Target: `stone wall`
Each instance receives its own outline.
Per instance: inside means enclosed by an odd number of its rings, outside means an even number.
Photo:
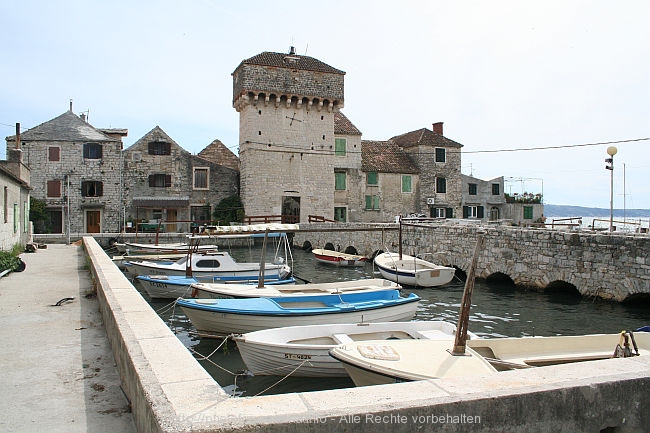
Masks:
[[[650,236],[639,234],[558,231],[547,229],[533,229],[504,226],[493,226],[486,229],[485,245],[478,262],[477,277],[486,278],[500,274],[510,277],[515,284],[544,290],[551,284],[565,283],[572,284],[582,295],[621,301],[638,294],[650,295]],[[468,270],[476,240],[477,225],[458,223],[443,223],[422,227],[403,227],[403,253],[422,255],[438,263],[454,266],[464,271]],[[357,231],[329,231],[342,225],[321,223],[300,226],[304,229],[323,229],[323,232],[295,233],[294,244],[301,247],[308,240],[313,247],[322,247],[328,242],[341,246],[342,251],[352,245],[360,254],[371,255],[377,251],[398,250],[398,224],[378,224],[375,231],[366,231],[370,225],[358,224],[345,224],[346,228],[357,228]]]

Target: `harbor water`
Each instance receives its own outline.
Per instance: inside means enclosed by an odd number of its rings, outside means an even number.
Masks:
[[[477,280],[473,291],[469,330],[482,338],[501,337],[572,335],[603,333],[616,333],[622,330],[633,330],[650,324],[650,305],[608,302],[593,298],[582,298],[575,292],[568,293],[558,292],[548,293],[512,287],[506,283],[488,284]],[[226,391],[234,396],[249,396],[333,389],[354,386],[350,379],[344,378],[333,379],[266,376],[253,376],[248,374],[234,342],[201,337],[196,334],[191,324],[180,309],[175,307],[172,301],[150,300],[135,280],[135,285],[188,349],[192,351],[202,365]],[[439,288],[404,288],[403,293],[414,292],[422,298],[414,320],[444,320],[456,324],[465,283],[456,279],[449,284]],[[294,273],[301,279],[316,283],[366,278],[381,278],[371,263],[353,268],[337,267],[317,262],[311,253],[295,248],[291,250]],[[229,251],[237,261],[259,261],[261,248],[257,247],[247,248],[234,248]]]

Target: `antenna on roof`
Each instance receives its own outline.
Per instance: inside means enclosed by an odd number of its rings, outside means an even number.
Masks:
[[[305,49],[305,51],[304,55],[306,56],[307,54],[308,46],[308,42]]]

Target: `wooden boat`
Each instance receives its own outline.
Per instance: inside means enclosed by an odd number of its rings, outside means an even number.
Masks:
[[[191,285],[197,283],[216,283],[221,282],[228,285],[234,284],[243,286],[252,292],[254,285],[259,283],[259,277],[237,276],[218,276],[204,277],[200,276],[194,277],[158,275],[139,275],[136,278],[141,284],[146,293],[152,298],[167,299],[175,299],[181,297],[195,297]],[[266,286],[280,284],[291,284],[295,283],[295,279],[290,276],[284,279],[279,279],[277,275],[265,275],[264,284]]]
[[[216,244],[194,245],[191,243],[176,243],[150,244],[126,242],[122,243],[115,243],[114,245],[120,253],[129,255],[152,254],[187,254],[193,247],[195,252],[210,251],[214,251],[218,250],[218,246]]]
[[[386,252],[377,255],[374,260],[375,264],[384,278],[405,285],[427,287],[434,287],[443,285],[448,283],[453,279],[455,272],[455,268],[439,265],[413,256],[391,252]]]
[[[292,296],[268,298],[224,299],[178,299],[177,304],[181,308],[199,333],[208,336],[228,335],[235,333],[243,333],[277,327],[313,324],[393,321],[410,320],[415,314],[420,298],[413,293],[403,298],[398,290],[383,290],[383,291],[306,296]]]
[[[364,266],[368,261],[367,256],[348,254],[336,251],[318,248],[320,249],[313,249],[312,252],[317,261],[337,266]]]
[[[495,374],[499,371],[550,366],[567,363],[592,361],[612,358],[620,349],[626,351],[622,334],[599,334],[594,335],[481,339],[467,341],[467,351],[464,356],[456,356],[451,353],[452,345],[450,341],[405,340],[356,342],[335,347],[330,350],[330,355],[344,364],[346,370],[356,385],[360,386],[457,376],[478,376]],[[628,336],[628,356],[650,356],[650,333],[633,334],[634,344]]]
[[[249,285],[237,284],[211,283],[200,282],[192,284],[191,298],[236,298],[259,297],[304,296],[366,292],[385,290],[400,290],[401,286],[381,278],[367,279],[351,280],[339,282],[286,285],[273,285],[265,284],[263,288]]]
[[[442,321],[412,321],[407,322],[356,323],[297,326],[262,330],[234,336],[239,351],[249,371],[255,375],[286,375],[310,377],[347,377],[348,375],[342,364],[329,356],[329,350],[341,344],[351,343],[356,341],[405,339],[409,340],[430,339],[452,341],[456,330],[455,325]]]
[[[291,274],[291,268],[285,264],[283,259],[279,258],[276,263],[238,263],[226,252],[212,251],[190,254],[172,263],[162,263],[144,260],[131,260],[124,263],[127,270],[134,277],[141,275],[169,275],[187,276],[189,268],[191,276],[202,277],[223,276],[257,278],[263,266],[265,277],[273,275],[280,279],[285,279]]]
[[[148,254],[144,255],[121,255],[112,257],[112,261],[122,270],[126,270],[125,262],[129,262],[131,260],[144,260],[158,262],[162,262],[171,263],[180,259],[186,256],[186,254]]]

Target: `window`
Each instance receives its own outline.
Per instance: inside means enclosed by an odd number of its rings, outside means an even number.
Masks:
[[[492,184],[492,195],[500,195],[500,184],[496,183]]]
[[[48,161],[52,162],[56,162],[60,161],[60,147],[56,146],[52,146],[48,147]]]
[[[149,175],[149,186],[152,187],[171,187],[171,175],[161,174],[151,174],[153,175]]]
[[[209,168],[194,168],[193,184],[195,190],[205,190],[209,189],[208,179],[209,177]]]
[[[103,196],[103,183],[100,181],[82,181],[81,188],[81,193],[82,197],[99,197]]]
[[[435,218],[445,218],[445,208],[433,208],[431,213],[433,214],[431,216]]]
[[[14,233],[18,233],[19,227],[19,223],[18,204],[14,202],[13,211]]]
[[[334,210],[334,220],[340,222],[346,222],[346,211],[347,211],[346,207],[335,207]]]
[[[335,141],[335,155],[338,156],[346,156],[346,139],[342,138],[336,138]]]
[[[468,184],[469,188],[469,195],[477,195],[477,184],[473,183],[470,183]]]
[[[444,148],[436,148],[435,151],[435,162],[439,163],[443,163],[446,162],[446,149]]]
[[[403,175],[402,178],[402,193],[408,193],[412,192],[412,177],[409,175]]]
[[[526,219],[533,219],[533,207],[531,206],[524,206],[523,209],[523,218]]]
[[[29,222],[29,203],[28,201],[24,201],[23,206],[23,216],[24,220],[23,221],[23,233],[27,233],[28,232]]]
[[[378,185],[378,173],[376,172],[367,172],[366,177],[367,181],[367,185]]]
[[[463,209],[463,218],[483,218],[484,216],[484,210],[483,206],[464,206]]]
[[[436,177],[436,192],[439,193],[446,193],[446,178],[440,177]]]
[[[148,153],[151,155],[171,155],[171,144],[166,142],[158,141],[148,142]]]
[[[6,185],[4,188],[4,223],[8,223],[8,188]]]
[[[195,266],[198,268],[216,268],[220,267],[220,263],[218,260],[214,259],[206,259],[197,261]]]
[[[365,198],[366,205],[365,209],[368,210],[379,210],[380,200],[379,195],[366,195]]]
[[[49,180],[51,181],[47,181],[47,197],[53,198],[60,197],[61,197],[62,194],[61,189],[61,181],[59,180]]]
[[[102,159],[102,145],[98,143],[84,143],[83,148],[83,155],[84,159]]]
[[[335,172],[335,190],[346,190],[346,173],[344,172]]]

